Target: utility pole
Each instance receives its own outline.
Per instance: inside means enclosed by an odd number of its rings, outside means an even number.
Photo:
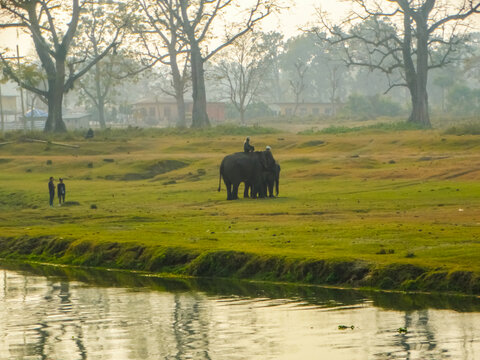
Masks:
[[[24,104],[23,89],[24,88],[20,87],[21,102],[22,120],[23,118],[24,131],[26,134],[27,128],[25,114]],[[19,70],[20,68],[20,64],[19,47],[17,43],[16,47],[17,57],[17,63]],[[33,122],[33,118],[32,116],[32,120]]]
[[[1,83],[0,85],[0,110],[1,124],[1,128],[2,136],[6,135],[5,134],[4,114],[3,109],[3,98],[1,88]]]

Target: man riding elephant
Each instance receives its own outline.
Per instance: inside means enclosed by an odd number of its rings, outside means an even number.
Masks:
[[[246,153],[255,151],[254,150],[254,146],[250,144],[250,138],[251,137],[247,136],[244,142],[244,152]]]
[[[227,189],[227,200],[233,200],[238,199],[238,190],[239,184],[243,182],[251,184],[253,194],[259,193],[261,196],[265,196],[264,189],[264,171],[275,171],[275,159],[270,151],[255,151],[257,152],[237,153],[225,156],[220,166],[219,190],[220,192],[222,176]]]

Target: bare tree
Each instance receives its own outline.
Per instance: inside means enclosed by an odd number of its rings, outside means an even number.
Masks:
[[[259,88],[266,75],[265,59],[269,49],[264,46],[261,40],[261,34],[251,32],[234,42],[229,52],[224,55],[216,68],[219,77],[229,94],[229,99],[240,114],[241,125],[245,125],[245,113],[248,107],[258,94]]]
[[[175,0],[174,10],[181,25],[183,33],[188,44],[191,58],[193,108],[192,113],[192,127],[205,127],[210,125],[207,113],[207,101],[205,85],[204,64],[220,51],[231,44],[237,39],[253,29],[254,25],[276,10],[276,0],[254,0],[252,6],[248,8],[242,21],[230,25],[225,37],[211,51],[208,47],[209,41],[214,37],[219,40],[213,33],[213,24],[230,8],[241,4],[239,0]],[[239,13],[237,17],[243,14]]]
[[[348,65],[364,66],[385,72],[391,80],[389,90],[398,86],[406,86],[410,93],[412,108],[409,121],[425,127],[431,127],[429,115],[427,86],[429,70],[441,67],[451,62],[456,48],[463,40],[466,30],[462,25],[464,20],[471,15],[480,12],[480,1],[462,0],[454,2],[446,0],[390,0],[386,1],[350,0],[359,8],[340,26],[332,26],[321,16],[322,28],[327,28],[332,37],[323,39],[333,43],[343,43]],[[322,29],[314,29],[320,37]],[[394,78],[394,74],[401,74],[399,79]]]
[[[111,35],[109,43],[96,57],[86,57],[71,56],[70,51],[77,32],[80,16],[85,7],[87,1],[71,0],[71,2],[56,0],[0,0],[0,14],[1,18],[6,20],[2,25],[6,27],[19,26],[31,35],[38,56],[46,78],[47,88],[34,87],[29,83],[24,81],[13,64],[7,60],[7,53],[0,53],[0,57],[4,64],[7,75],[24,88],[40,96],[48,105],[48,116],[45,126],[45,132],[66,132],[66,127],[62,117],[62,104],[64,94],[73,88],[75,81],[85,74],[100,60],[112,50],[118,43],[119,36],[124,23],[118,24]],[[84,52],[89,53],[87,47]],[[105,16],[111,16],[110,12]]]
[[[262,37],[263,47],[266,48],[267,55],[264,62],[266,63],[266,78],[262,86],[263,98],[271,98],[270,101],[277,102],[282,102],[284,95],[282,91],[280,69],[281,65],[280,60],[284,47],[284,43],[283,34],[273,31],[274,32],[264,33]]]
[[[298,61],[294,63],[295,72],[295,76],[293,79],[289,79],[289,83],[295,98],[295,105],[293,113],[295,117],[299,105],[301,101],[302,95],[305,89],[305,78],[308,68],[308,64]]]
[[[80,94],[85,95],[88,100],[96,109],[98,114],[98,118],[101,128],[106,128],[105,109],[111,99],[112,91],[114,87],[118,83],[122,73],[128,73],[130,69],[124,55],[118,53],[123,53],[118,44],[110,54],[106,55],[93,66],[78,82],[80,89]],[[85,57],[91,61],[94,59],[99,58],[111,42],[110,34],[114,33],[118,24],[114,21],[114,16],[106,13],[110,10],[105,4],[94,3],[88,3],[84,5],[85,13],[80,19],[77,31],[78,35],[73,42],[71,53],[80,59]]]
[[[154,63],[160,62],[169,66],[171,72],[173,92],[166,88],[162,87],[163,92],[175,98],[177,105],[177,127],[186,127],[186,109],[184,95],[187,89],[189,78],[189,51],[187,45],[182,36],[181,31],[179,8],[174,5],[172,1],[162,0],[137,0],[145,20],[143,24],[139,24],[138,33],[140,37],[140,41],[143,46],[143,55],[153,60]]]
[[[328,93],[331,106],[331,115],[336,117],[337,113],[337,103],[341,94],[342,86],[343,81],[347,75],[347,68],[341,58],[337,51],[329,46],[321,55],[319,60],[322,61],[327,71],[328,81]]]

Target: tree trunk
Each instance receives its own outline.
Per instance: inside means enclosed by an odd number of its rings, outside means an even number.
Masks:
[[[295,104],[293,112],[293,114],[291,115],[296,116],[297,111],[299,106],[299,101],[300,101],[299,99],[300,97],[298,92],[295,92]]]
[[[334,117],[337,115],[336,106],[336,101],[338,84],[337,79],[337,69],[335,66],[334,68],[330,70],[330,75],[331,95],[331,107],[332,107],[331,111],[331,116]]]
[[[176,98],[177,108],[177,122],[176,126],[179,128],[183,128],[186,127],[186,110],[185,103],[183,95],[183,93],[179,94],[181,95],[177,94]]]
[[[431,127],[429,115],[428,104],[428,96],[426,90],[420,89],[416,94],[411,96],[412,104],[412,110],[408,120],[410,122],[421,126],[427,128]]]
[[[334,86],[332,89],[332,93],[330,101],[331,103],[331,116],[334,117],[336,116],[336,90]]]
[[[48,116],[45,125],[44,132],[54,132],[59,133],[67,131],[66,126],[62,118],[62,108],[64,91],[63,90],[63,78],[61,82],[57,80],[49,83],[49,89],[47,98],[48,104]]]
[[[207,106],[204,74],[203,63],[203,59],[198,44],[193,44],[191,51],[192,84],[193,109],[192,110],[192,128],[198,128],[209,127],[210,124],[207,112]]]
[[[170,60],[172,72],[174,90],[177,107],[177,116],[176,127],[181,128],[186,127],[186,111],[184,97],[184,81],[180,72],[176,58],[176,55],[174,55],[175,47],[170,52]]]
[[[428,31],[427,24],[421,24],[417,22],[417,61],[416,74],[409,88],[411,93],[412,105],[412,111],[408,121],[429,129],[431,126],[429,115],[427,84],[428,78]]]
[[[98,116],[101,129],[106,129],[105,112],[105,102],[103,98],[99,98],[98,101]]]
[[[240,117],[241,125],[244,126],[246,125],[245,118],[245,111],[247,111],[243,108],[240,108],[239,113],[240,111]]]
[[[101,78],[101,67],[100,69],[101,64],[97,63],[95,66],[95,88],[97,97],[96,101],[95,98],[93,102],[97,104],[98,116],[101,129],[105,129],[106,127],[105,116],[105,96],[102,95]]]
[[[62,118],[62,112],[63,98],[65,91],[64,85],[65,81],[65,59],[66,51],[60,55],[57,54],[55,67],[55,71],[48,73],[48,94],[47,98],[48,104],[48,115],[44,130],[46,132],[54,132],[59,133],[67,131],[66,126]]]

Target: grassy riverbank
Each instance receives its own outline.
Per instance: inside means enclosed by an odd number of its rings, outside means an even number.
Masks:
[[[53,262],[205,275],[230,276],[317,283],[345,283],[386,288],[449,290],[480,293],[480,135],[451,135],[435,130],[393,130],[380,128],[352,131],[330,131],[300,135],[259,128],[219,128],[203,132],[135,130],[98,132],[93,140],[87,141],[76,135],[69,135],[55,142],[79,145],[78,149],[43,143],[19,142],[0,146],[0,255],[4,257],[25,258]],[[269,144],[282,167],[279,199],[226,201],[225,187],[218,193],[218,167],[224,155],[240,150],[246,133],[251,136],[253,144],[260,150]],[[50,208],[48,204],[47,183],[49,176],[64,177],[67,188],[67,206]]]

